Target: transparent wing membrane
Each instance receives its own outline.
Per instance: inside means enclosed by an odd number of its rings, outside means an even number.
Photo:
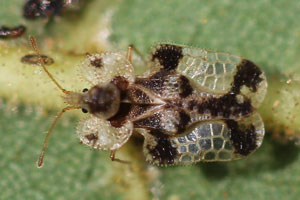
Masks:
[[[176,148],[179,154],[177,161],[177,163],[192,163],[200,161],[205,161],[209,162],[216,161],[229,161],[239,159],[245,156],[240,153],[243,149],[238,148],[248,148],[244,146],[247,141],[236,141],[233,139],[235,134],[242,134],[238,137],[245,138],[246,131],[241,129],[249,127],[252,125],[254,126],[254,134],[247,139],[255,142],[255,148],[250,150],[249,154],[253,152],[261,145],[264,135],[264,126],[261,118],[257,112],[249,117],[242,120],[238,121],[238,128],[242,131],[238,133],[233,129],[225,122],[221,121],[202,123],[186,135],[181,137],[177,137],[171,138],[171,142]],[[238,145],[233,143],[239,143],[241,147],[237,148]]]
[[[183,57],[178,66],[177,71],[182,74],[199,84],[200,87],[209,92],[218,93],[226,93],[232,88],[234,80],[234,76],[237,74],[238,66],[242,64],[244,58],[226,53],[205,51],[205,50],[199,48],[183,47]],[[257,91],[253,92],[245,87],[241,88],[243,93],[251,99],[253,107],[258,107],[261,103],[266,93],[267,85],[266,78],[263,72],[260,76],[262,80],[257,87]]]
[[[96,149],[103,150],[108,150],[110,151],[119,149],[122,145],[126,143],[132,134],[133,128],[132,123],[128,122],[121,127],[117,128],[112,127],[110,123],[106,120],[92,115],[88,118],[80,122],[77,127],[77,134],[79,138],[82,143]]]
[[[183,74],[195,81],[202,87],[210,91],[219,92],[226,92],[231,88],[231,84],[233,80],[233,76],[236,71],[236,66],[241,62],[241,58],[229,54],[208,52],[204,50],[200,49],[190,48],[184,48],[183,51],[184,56],[178,67],[178,71]]]
[[[132,65],[129,62],[125,54],[117,52],[105,52],[107,53],[97,54],[87,55],[87,58],[82,62],[81,67],[81,75],[89,82],[94,85],[103,84],[110,82],[114,77],[118,76],[122,76],[130,81],[134,81],[134,74]]]
[[[167,141],[171,144],[171,148],[174,148],[172,160],[172,164],[181,164],[186,165],[202,161],[206,162],[225,161],[229,161],[239,159],[249,155],[259,148],[262,143],[264,135],[264,127],[263,122],[259,114],[256,112],[250,116],[239,121],[227,122],[226,120],[210,121],[200,123],[183,136],[168,137]],[[145,136],[144,151],[145,155],[148,161],[160,165],[168,165],[168,159],[162,157],[166,155],[166,153],[160,153],[161,157],[155,157],[150,153],[158,143],[157,139],[149,134]]]

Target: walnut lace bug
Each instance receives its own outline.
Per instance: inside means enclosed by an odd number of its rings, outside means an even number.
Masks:
[[[82,75],[92,86],[88,89],[84,89],[81,93],[68,91],[61,87],[45,67],[34,38],[30,38],[33,47],[40,59],[41,65],[50,78],[64,94],[64,100],[69,105],[60,112],[47,133],[41,155],[38,162],[38,167],[42,166],[44,156],[50,134],[64,112],[71,110],[78,109],[89,113],[89,117],[78,124],[77,133],[81,143],[99,150],[110,151],[112,160],[127,162],[115,158],[115,152],[121,148],[129,139],[133,133],[140,134],[144,137],[143,151],[148,162],[163,166],[180,164],[185,165],[201,161],[210,162],[229,161],[243,158],[248,156],[261,146],[264,136],[264,124],[257,110],[264,98],[267,88],[266,78],[262,70],[250,60],[226,53],[212,52],[203,49],[171,44],[159,44],[153,47],[148,60],[140,59],[149,69],[145,74],[138,76],[134,75],[133,64],[136,60],[132,55],[132,50],[139,54],[133,46],[129,46],[127,53],[117,52],[107,52],[99,54],[88,54],[86,59],[82,63]]]

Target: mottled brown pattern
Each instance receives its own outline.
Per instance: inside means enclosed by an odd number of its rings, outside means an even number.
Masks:
[[[241,63],[237,66],[237,72],[234,77],[234,80],[233,85],[231,91],[234,93],[239,93],[242,86],[244,85],[251,89],[254,92],[256,92],[259,84],[263,79],[259,76],[263,73],[259,67],[249,60],[245,59],[243,59]]]
[[[230,131],[230,138],[235,148],[235,153],[242,154],[240,155],[246,156],[252,152],[257,148],[257,144],[255,128],[252,124],[247,127],[244,127],[240,125],[237,121],[233,120],[227,120],[225,121]]]
[[[154,131],[151,131],[151,134],[156,136],[156,144],[153,148],[149,145],[146,147],[152,156],[153,161],[159,161],[157,162],[161,165],[169,165],[173,164],[176,157],[178,153],[177,152],[176,148],[173,147],[168,137],[163,134],[163,133],[156,130],[152,130]]]
[[[144,114],[153,108],[155,106],[147,105],[132,105],[132,107],[129,114],[129,118],[131,119],[135,119],[139,117],[143,114]]]
[[[34,54],[28,54],[26,55],[21,58],[21,62],[25,64],[36,65],[40,65],[40,59],[38,55]],[[45,65],[50,65],[54,63],[54,59],[45,55],[41,55],[41,59],[42,58]]]
[[[98,140],[98,136],[94,134],[88,134],[90,135],[86,135],[85,138],[89,140],[89,142],[93,144],[94,146],[97,140]]]
[[[225,119],[233,116],[238,118],[241,116],[245,116],[249,114],[253,111],[253,108],[249,99],[245,98],[245,100],[241,103],[238,102],[236,98],[236,94],[232,93],[228,93],[218,98],[212,97],[208,98],[201,102],[200,102],[196,105],[199,113],[200,114],[208,113],[209,114],[213,117],[217,117]],[[191,101],[190,104],[191,107],[194,107],[193,103],[195,103],[195,101]]]
[[[29,0],[25,3],[23,11],[23,16],[28,19],[33,20],[40,18],[50,17],[54,15],[60,14],[62,10],[65,3],[64,0],[53,0],[49,1],[37,0]]]
[[[95,59],[90,61],[90,64],[95,67],[98,68],[104,67],[103,66],[102,59],[101,58],[97,58]]]
[[[138,128],[155,129],[159,130],[165,128],[162,126],[161,119],[162,115],[158,113],[154,113],[154,114],[139,120],[135,121],[134,122],[134,126]]]
[[[128,98],[132,101],[136,103],[149,104],[153,102],[149,96],[142,90],[138,88],[130,88],[129,90],[128,88],[127,94]]]
[[[152,60],[153,62],[156,58],[165,70],[175,70],[178,65],[180,60],[183,56],[182,51],[182,47],[175,45],[165,44],[161,44],[157,50],[156,50],[152,56]]]
[[[135,84],[141,85],[150,90],[156,93],[161,94],[164,89],[165,88],[163,88],[166,76],[170,73],[164,70],[161,70],[148,78],[144,78],[136,79],[136,80]]]
[[[185,98],[192,94],[193,90],[192,86],[190,84],[188,79],[184,76],[180,76],[180,92],[179,94],[181,98]]]

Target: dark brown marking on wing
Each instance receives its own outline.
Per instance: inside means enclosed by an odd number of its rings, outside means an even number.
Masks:
[[[237,66],[237,73],[235,74],[233,83],[231,91],[236,94],[240,93],[240,90],[243,85],[244,85],[250,88],[252,92],[256,92],[259,84],[263,79],[260,76],[262,73],[261,69],[251,61],[246,59],[243,59],[241,63]]]
[[[131,110],[132,105],[128,103],[121,103],[118,111],[114,116],[108,119],[109,122],[110,120],[111,125],[117,128],[121,127],[127,120],[127,118]]]
[[[253,111],[250,100],[245,97],[244,101],[239,103],[236,98],[235,94],[228,93],[218,98],[209,98],[198,104],[198,112],[199,114],[208,113],[212,115],[214,117],[219,117],[228,118],[231,116],[237,116],[235,117],[245,116],[249,114]],[[192,107],[193,102],[190,102],[190,106]]]
[[[151,90],[152,90],[157,93],[162,94],[163,86],[164,86],[165,78],[169,73],[167,71],[163,70],[162,70],[158,72],[152,75],[152,76],[148,78],[136,79],[136,81],[135,83],[143,86]]]
[[[166,109],[173,109],[182,108],[183,104],[183,101],[181,99],[177,98],[175,99],[167,99],[165,100],[166,104],[164,107]]]
[[[263,79],[259,76],[263,73],[254,63],[248,60],[244,59],[237,67],[237,73],[235,74],[233,84],[231,90],[226,94],[218,98],[209,98],[202,103],[198,104],[198,113],[209,113],[213,116],[221,116],[225,118],[232,116],[237,116],[235,117],[244,116],[249,114],[254,111],[250,100],[246,96],[242,102],[237,101],[236,97],[240,92],[241,87],[244,85],[251,89],[252,92],[256,92],[259,84]],[[190,108],[194,108],[194,104],[193,106],[191,101],[190,104]]]
[[[155,130],[154,130],[150,132],[152,135],[155,135],[157,144],[156,145],[155,147],[150,147],[150,145],[147,146],[148,149],[150,154],[151,154],[153,160],[158,160],[159,164],[162,165],[168,165],[173,164],[175,159],[178,154],[176,148],[173,147],[168,137],[159,131]]]
[[[150,105],[147,105],[139,104],[137,105],[132,105],[132,107],[129,114],[129,119],[134,119],[145,113],[154,106]]]
[[[189,80],[184,76],[180,76],[180,83],[181,81],[180,88],[180,92],[179,94],[181,98],[185,98],[192,94],[193,93],[193,89],[189,82]]]
[[[242,102],[239,102],[236,97],[240,92],[241,87],[244,85],[251,89],[252,92],[256,92],[259,84],[263,79],[259,76],[263,73],[255,64],[248,60],[244,60],[237,67],[237,73],[235,74],[233,84],[231,90],[226,94],[220,97],[211,97],[206,99],[202,102],[198,103],[197,107],[198,109],[198,113],[201,114],[207,113],[212,115],[214,117],[219,117],[228,118],[232,116],[237,117],[245,116],[253,112],[253,108],[251,104],[251,100],[246,97],[242,97],[244,98]],[[190,100],[188,108],[191,110],[194,110],[197,104],[194,100]]]
[[[1,39],[16,38],[22,36],[26,31],[26,27],[22,25],[21,25],[14,27],[10,27],[4,26],[0,27],[0,37]]]
[[[95,59],[90,61],[90,64],[95,67],[98,68],[99,68],[103,67],[103,63],[101,58],[97,58]]]
[[[134,127],[137,128],[144,128],[153,129],[151,130],[155,129],[158,130],[163,129],[161,121],[161,115],[158,113],[156,113],[148,117],[146,117],[142,119],[138,120],[134,122]]]
[[[225,121],[227,125],[227,126],[230,131],[230,139],[232,142],[235,149],[235,153],[237,153],[241,155],[246,156],[250,154],[252,152],[257,148],[256,140],[256,135],[255,128],[252,124],[247,127],[243,127],[243,130],[242,127],[236,121],[232,120],[227,120]]]
[[[138,88],[129,88],[127,92],[127,95],[133,102],[140,103],[148,104],[152,102],[150,98],[145,92]]]
[[[198,109],[198,102],[195,100],[190,100],[188,103],[188,109],[191,111],[197,109]]]
[[[177,129],[177,134],[181,134],[185,129],[191,120],[190,116],[184,111],[182,110],[180,111],[179,112],[179,123]]]
[[[89,140],[90,143],[94,143],[92,144],[94,145],[98,139],[98,136],[95,134],[88,134],[90,135],[85,135],[85,137],[88,141]]]
[[[178,65],[180,60],[183,56],[182,49],[182,47],[174,45],[166,44],[161,44],[159,48],[156,50],[152,56],[152,60],[153,62],[156,58],[165,70],[175,70]]]

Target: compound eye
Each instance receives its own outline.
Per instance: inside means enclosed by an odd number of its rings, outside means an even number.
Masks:
[[[84,108],[82,108],[82,112],[84,113],[88,113],[88,110]]]
[[[86,88],[84,88],[82,92],[84,93],[88,92],[88,89]]]

